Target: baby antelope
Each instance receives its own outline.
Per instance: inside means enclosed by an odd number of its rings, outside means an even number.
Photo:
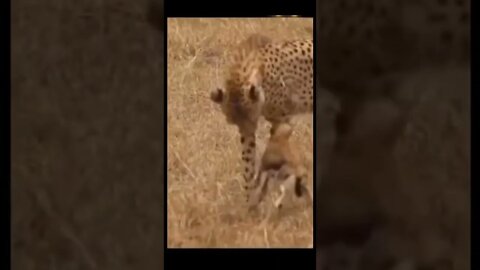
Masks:
[[[308,204],[312,205],[312,196],[305,184],[308,177],[308,172],[298,149],[292,145],[290,138],[293,130],[290,124],[282,123],[272,127],[271,131],[271,135],[264,153],[262,157],[259,170],[255,181],[256,186],[252,193],[249,202],[252,211],[263,199],[269,189],[279,187],[281,193],[279,198],[274,201],[274,205],[278,209],[282,207],[282,203],[286,196],[290,196],[295,194],[297,198],[301,197],[305,198]]]

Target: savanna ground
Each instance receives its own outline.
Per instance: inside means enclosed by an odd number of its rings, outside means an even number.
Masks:
[[[168,168],[168,247],[308,247],[313,245],[313,208],[306,209],[300,204],[294,204],[285,215],[275,217],[264,227],[259,226],[262,220],[261,216],[246,213],[245,196],[242,179],[240,175],[240,147],[239,136],[236,126],[228,125],[221,111],[209,98],[210,90],[223,85],[224,56],[237,44],[252,33],[261,33],[277,40],[296,38],[312,38],[312,19],[302,18],[234,19],[170,19],[168,21],[168,73]],[[298,117],[293,138],[305,154],[307,160],[312,161],[312,115]],[[269,124],[263,120],[260,125],[259,146],[259,155],[263,149]],[[308,184],[311,189],[313,185],[311,176]]]

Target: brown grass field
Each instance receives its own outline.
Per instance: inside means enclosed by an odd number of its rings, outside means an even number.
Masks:
[[[252,33],[260,32],[276,40],[295,38],[312,38],[313,19],[303,18],[271,18],[267,19],[168,19],[168,73],[168,121],[168,247],[291,247],[306,248],[313,245],[313,211],[304,207],[300,204],[295,204],[280,215],[274,216],[265,227],[261,226],[262,216],[252,214],[248,215],[245,211],[245,196],[240,175],[240,146],[237,128],[227,124],[222,113],[209,99],[210,90],[222,85],[224,57],[237,43]],[[307,160],[313,161],[312,132],[312,115],[298,117],[293,139],[306,155]],[[268,123],[264,120],[260,123],[259,148],[257,154],[261,153],[266,138]],[[312,177],[307,185],[312,188]]]

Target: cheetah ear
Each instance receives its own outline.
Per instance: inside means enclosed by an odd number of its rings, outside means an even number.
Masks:
[[[218,103],[222,103],[224,99],[224,90],[220,88],[218,88],[210,92],[210,98],[213,102]]]

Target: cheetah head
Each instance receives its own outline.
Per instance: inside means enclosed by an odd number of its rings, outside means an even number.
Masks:
[[[247,83],[242,84],[235,80],[227,80],[227,88],[217,88],[210,93],[210,97],[213,102],[220,105],[222,111],[225,116],[228,123],[236,125],[241,131],[251,131],[256,129],[258,120],[262,113],[262,108],[265,101],[264,91],[260,85],[258,84],[254,74],[250,78]]]

